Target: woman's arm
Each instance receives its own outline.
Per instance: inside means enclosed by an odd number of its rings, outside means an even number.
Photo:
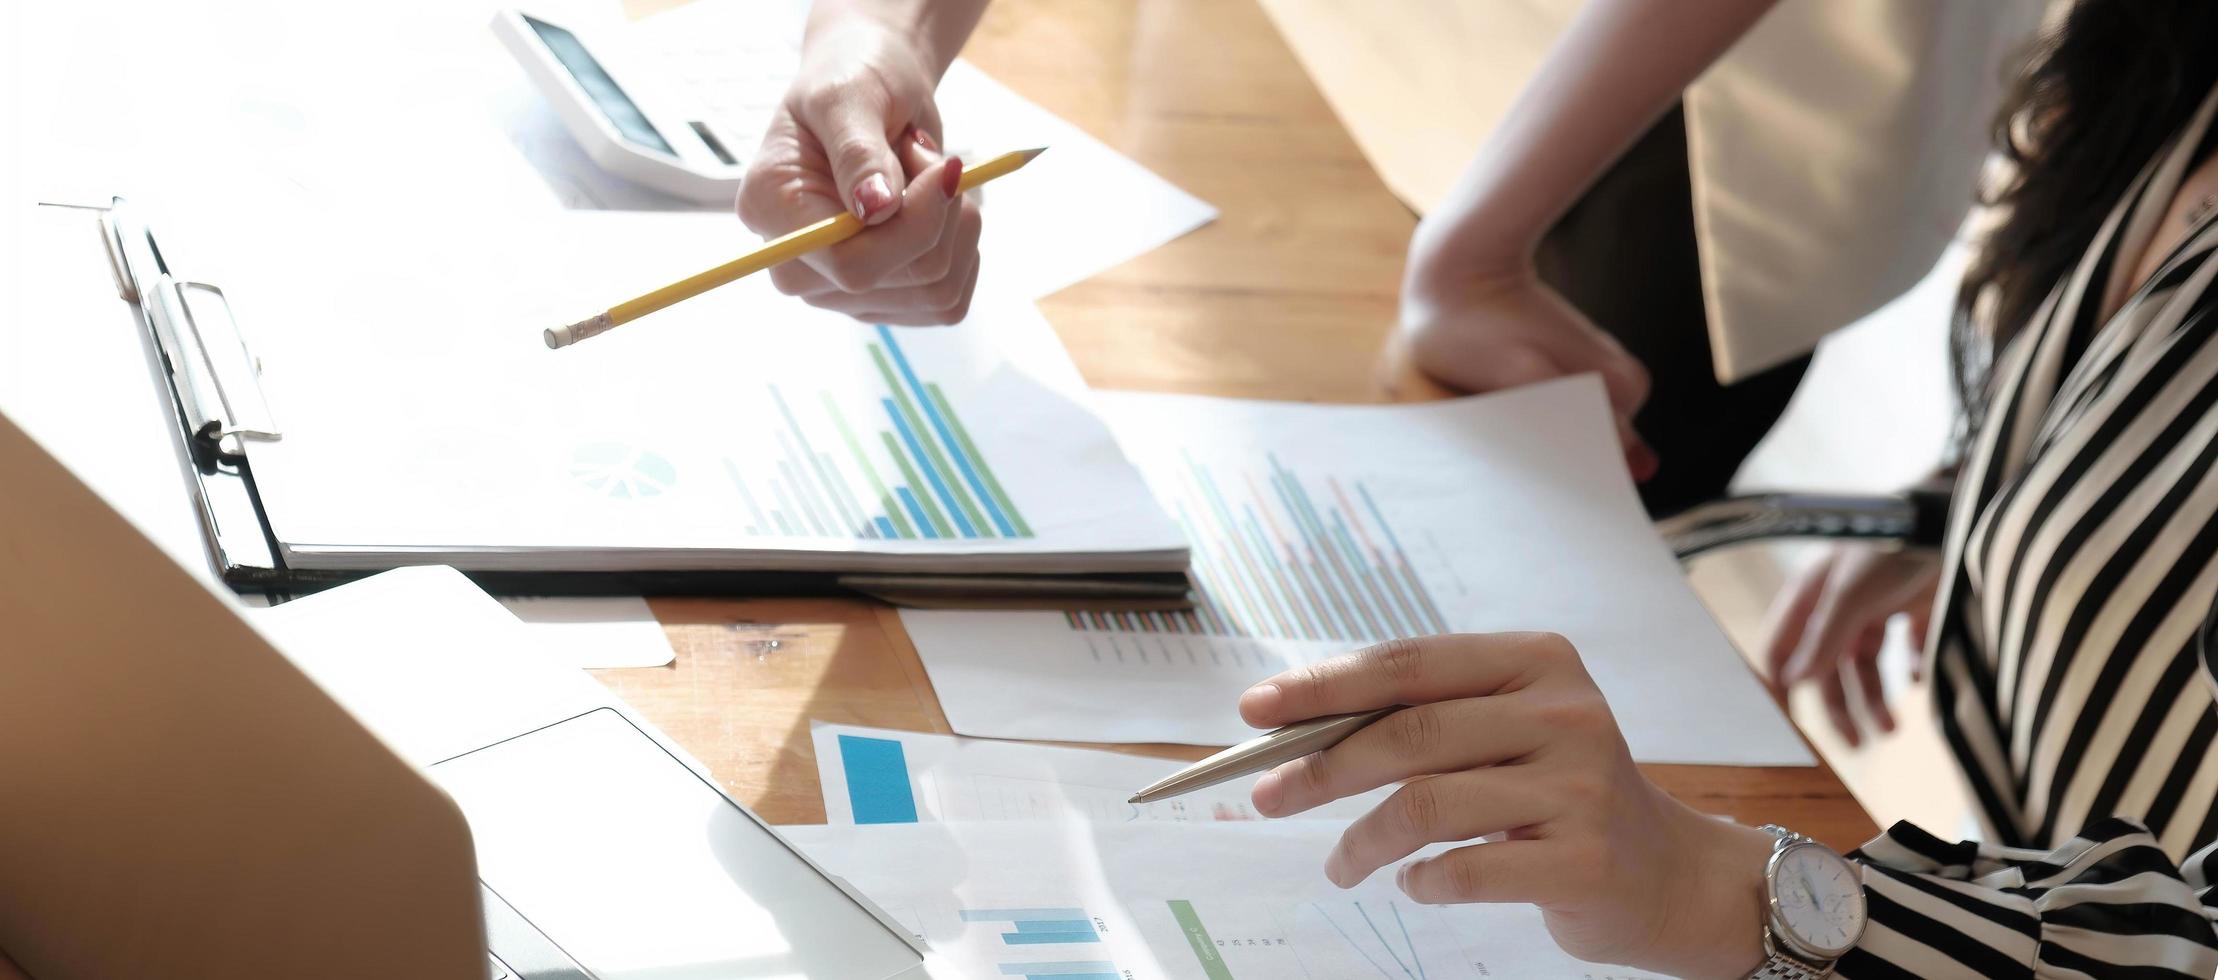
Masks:
[[[1773,843],[1768,834],[1704,815],[1670,797],[1639,772],[1597,687],[1569,642],[1547,634],[1472,634],[1397,641],[1269,678],[1243,695],[1242,717],[1259,728],[1392,705],[1406,706],[1323,752],[1284,765],[1258,779],[1252,798],[1259,813],[1278,818],[1396,782],[1402,787],[1349,827],[1323,865],[1327,878],[1347,888],[1394,864],[1401,889],[1419,902],[1530,902],[1540,907],[1554,939],[1574,956],[1699,978],[1744,978],[1763,961],[1763,871]],[[2208,978],[2218,971],[2218,937],[2208,905],[2218,846],[2206,846],[2182,868],[2138,826],[2115,820],[2095,824],[2066,846],[2042,853],[1943,843],[1904,824],[1858,851],[1870,920],[1860,944],[1838,963],[1841,976],[1864,978],[2087,977]],[[1475,841],[1492,834],[1503,838],[1407,860],[1430,844]]]
[[[1421,225],[1413,249],[1413,275],[1457,278],[1529,264],[1538,241],[1591,184],[1716,60],[1769,10],[1776,0],[1713,0],[1696,4],[1659,0],[1594,0],[1586,4],[1441,204]]]
[[[1775,0],[1717,0],[1691,4],[1659,0],[1594,0],[1586,5],[1441,205],[1421,222],[1411,244],[1400,319],[1413,363],[1436,381],[1465,391],[1488,391],[1589,371],[1599,371],[1608,388],[1632,470],[1641,479],[1657,464],[1629,423],[1647,394],[1647,369],[1536,277],[1532,258],[1543,235],[1701,73],[1768,10]]]
[[[811,9],[799,69],[743,179],[735,208],[744,224],[767,239],[847,210],[874,228],[869,233],[770,270],[775,287],[814,305],[874,322],[913,325],[954,323],[965,317],[978,275],[982,222],[976,202],[956,192],[963,162],[942,157],[941,120],[933,97],[937,84],[980,18],[986,0],[819,0]]]
[[[807,33],[813,37],[823,31],[839,29],[861,17],[902,33],[935,80],[943,75],[968,39],[987,6],[987,0],[819,0],[811,6]]]

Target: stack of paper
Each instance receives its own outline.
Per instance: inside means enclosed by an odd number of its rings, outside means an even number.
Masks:
[[[866,824],[992,820],[1073,820],[1105,823],[1150,822],[1231,822],[1263,819],[1250,805],[1247,780],[1234,780],[1171,799],[1141,804],[1128,802],[1136,791],[1178,771],[1184,763],[1118,753],[836,725],[818,724],[811,731],[829,823]],[[1361,815],[1388,794],[1384,789],[1324,805],[1303,814],[1305,819],[1348,820]]]
[[[784,827],[788,839],[868,896],[930,945],[934,976],[1042,980],[1476,980],[1493,977],[1644,980],[1655,974],[1583,963],[1561,951],[1547,934],[1540,911],[1529,905],[1422,905],[1405,897],[1385,872],[1353,890],[1337,890],[1318,870],[1344,826],[1327,820],[1211,824],[1003,822],[927,823],[880,827]]]
[[[1180,570],[1185,543],[1087,403],[1082,384],[1050,327],[1023,299],[981,297],[969,322],[947,329],[886,329],[799,305],[757,278],[724,287],[567,350],[547,351],[538,335],[686,271],[710,267],[742,247],[745,234],[727,219],[579,212],[541,222],[505,221],[480,236],[411,236],[408,222],[348,211],[279,220],[184,221],[193,267],[225,287],[264,364],[263,383],[285,438],[250,449],[262,500],[286,558],[298,567],[350,569],[439,561],[467,569],[596,570],[783,570],[1028,573]],[[331,236],[313,250],[294,244],[316,233]]]
[[[1591,375],[1455,402],[1392,406],[1318,406],[1140,394],[1104,395],[1099,401],[1120,439],[1192,542],[1198,608],[1179,614],[902,610],[902,614],[954,729],[988,737],[1223,745],[1253,736],[1235,712],[1240,692],[1271,674],[1385,639],[1438,633],[1525,630],[1560,631],[1578,647],[1639,760],[1699,764],[1808,765],[1811,755],[1697,599],[1642,511],[1615,448],[1601,385]]]
[[[756,282],[726,288],[571,351],[541,350],[538,333],[742,253],[758,241],[723,208],[703,215],[565,211],[575,174],[545,174],[548,146],[519,138],[506,113],[549,118],[489,29],[491,6],[418,2],[374,19],[266,3],[142,10],[97,1],[37,8],[20,53],[41,78],[73,95],[25,114],[24,182],[42,197],[99,202],[118,192],[155,206],[164,254],[178,274],[221,286],[254,345],[284,441],[248,447],[271,529],[295,569],[361,569],[437,561],[481,571],[723,570],[1032,573],[1167,571],[1184,567],[1184,543],[1085,404],[1076,372],[1028,300],[1206,222],[1210,209],[965,66],[949,74],[951,140],[1058,144],[1052,163],[1007,182],[1037,189],[988,194],[990,276],[969,323],[948,331],[886,331],[813,310]],[[647,43],[725,36],[748,27],[786,39],[799,32],[782,5],[703,4],[630,27]],[[1038,238],[1096,218],[1025,201],[1096,201],[1108,212],[1082,248],[1041,248]],[[612,2],[561,2],[560,15],[619,12]],[[146,91],[160,91],[192,112],[146,110]],[[390,71],[393,50],[409,51],[409,71]]]
[[[1104,752],[819,724],[812,731],[830,826],[783,828],[790,840],[866,894],[931,947],[935,976],[1140,980],[1313,977],[1394,980],[1501,977],[1643,978],[1637,971],[1599,972],[1559,951],[1532,906],[1426,906],[1409,901],[1383,872],[1353,891],[1336,890],[1321,874],[1322,863],[1349,822],[1385,799],[1392,786],[1351,797],[1287,820],[1263,821],[1250,807],[1245,779],[1148,805],[1125,802],[1135,789],[1178,769],[1179,763]]]

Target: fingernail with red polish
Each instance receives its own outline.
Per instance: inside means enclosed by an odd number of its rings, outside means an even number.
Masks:
[[[950,157],[946,162],[942,180],[942,190],[947,197],[954,198],[959,192],[963,166],[963,161],[958,157]]]
[[[895,204],[895,199],[886,180],[883,175],[873,173],[855,188],[854,211],[857,217],[866,221],[890,209]]]
[[[1628,465],[1635,482],[1645,482],[1654,477],[1660,468],[1660,460],[1653,450],[1644,443],[1638,443],[1627,450]]]

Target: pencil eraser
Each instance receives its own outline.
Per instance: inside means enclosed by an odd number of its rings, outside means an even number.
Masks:
[[[611,329],[615,325],[610,315],[604,312],[584,320],[544,331],[543,339],[549,349],[558,349],[592,337]]]

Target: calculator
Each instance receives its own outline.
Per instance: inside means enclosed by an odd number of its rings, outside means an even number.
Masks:
[[[565,128],[600,168],[619,177],[701,204],[731,205],[746,166],[798,65],[797,33],[774,27],[784,22],[769,17],[764,30],[716,37],[713,44],[655,43],[657,39],[613,28],[593,37],[522,10],[508,9],[497,13],[492,28],[539,92],[549,100]]]

